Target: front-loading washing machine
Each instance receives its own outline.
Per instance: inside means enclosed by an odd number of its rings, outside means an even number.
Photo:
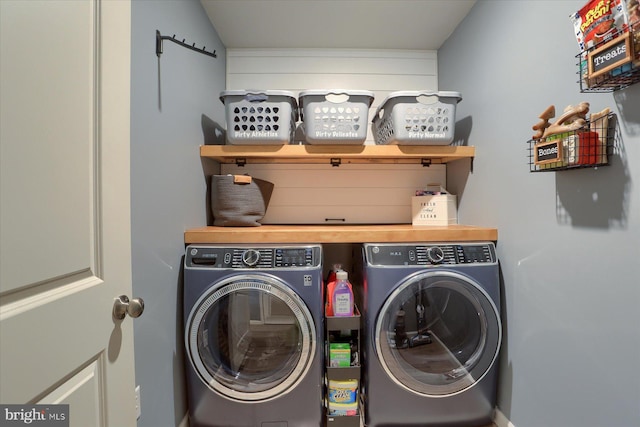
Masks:
[[[215,245],[188,245],[184,259],[184,316],[187,382],[190,423],[191,427],[292,427],[321,426],[323,417],[323,330],[322,247],[318,245],[280,246],[248,245],[223,246]]]
[[[499,268],[493,242],[477,243],[407,244],[364,244],[362,250],[362,266],[364,287],[362,304],[364,321],[363,388],[365,423],[368,427],[397,426],[483,426],[491,423],[495,409],[497,381],[497,360],[501,343],[501,332]]]

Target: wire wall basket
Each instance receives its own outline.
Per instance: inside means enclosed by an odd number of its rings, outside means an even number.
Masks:
[[[531,172],[539,172],[556,171],[583,168],[590,168],[609,165],[609,160],[613,152],[617,135],[617,122],[615,113],[610,113],[592,121],[588,121],[583,127],[573,131],[555,134],[539,139],[532,139],[527,142],[528,160]]]
[[[576,55],[580,89],[582,93],[613,92],[627,87],[636,83],[640,82],[640,21],[634,21],[629,27],[629,31],[621,33],[616,31],[613,36]]]

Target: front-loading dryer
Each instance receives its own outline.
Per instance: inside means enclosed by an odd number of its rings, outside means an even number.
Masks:
[[[184,259],[184,316],[187,381],[190,423],[191,427],[301,427],[322,425],[323,331],[322,248],[318,245],[281,246],[247,245],[224,246],[212,245],[188,245]]]
[[[499,269],[493,242],[482,243],[402,244],[363,244],[362,261],[364,287],[362,304],[364,321],[363,388],[365,423],[368,427],[397,426],[483,426],[491,423],[495,408],[497,379],[497,362],[502,334],[500,308]]]

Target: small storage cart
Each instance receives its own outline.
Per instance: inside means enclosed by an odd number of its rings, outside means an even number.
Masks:
[[[326,377],[327,397],[325,402],[326,422],[326,427],[361,427],[362,405],[360,394],[361,367],[359,359],[361,348],[360,338],[361,316],[358,309],[354,306],[354,315],[345,317],[337,316],[326,316]],[[332,413],[329,400],[330,386],[332,382],[356,383],[356,395],[357,409],[355,413],[351,412],[347,415],[337,415]],[[348,367],[334,359],[333,367],[330,351],[331,343],[348,343],[350,349],[349,362]]]

